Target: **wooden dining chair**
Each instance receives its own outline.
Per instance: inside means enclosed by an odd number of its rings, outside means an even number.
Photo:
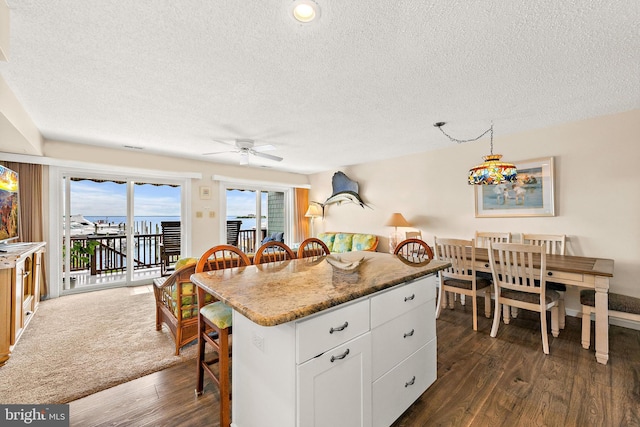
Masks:
[[[317,238],[312,237],[304,240],[300,245],[297,252],[297,258],[301,258],[322,256],[329,255],[330,251],[326,244],[321,240]]]
[[[258,264],[295,259],[296,255],[286,244],[278,241],[268,241],[259,247],[254,256],[253,264]]]
[[[394,255],[399,255],[405,258],[413,258],[420,259],[424,258],[429,259],[433,259],[434,255],[432,249],[424,240],[413,238],[402,240],[397,246],[394,251]]]
[[[477,247],[488,248],[490,243],[508,243],[512,242],[512,234],[509,232],[488,232],[476,231],[474,240]]]
[[[495,300],[494,317],[490,336],[495,338],[499,330],[501,305],[504,323],[510,324],[509,307],[514,307],[540,312],[541,330],[544,354],[549,354],[546,311],[551,310],[551,332],[554,337],[559,336],[558,309],[558,303],[560,296],[557,292],[546,288],[546,253],[542,246],[537,246],[518,243],[491,243],[488,252],[493,277]],[[539,268],[534,265],[539,259]]]
[[[212,297],[207,297],[208,293],[198,285],[197,289],[198,303],[198,347],[196,396],[202,395],[205,372],[219,388],[220,400],[220,426],[226,427],[230,426],[230,396],[231,392],[229,367],[231,359],[230,336],[232,328],[232,309],[221,301],[207,302]],[[228,245],[219,245],[209,249],[199,258],[195,271],[196,273],[250,265],[250,261],[247,255],[234,246]],[[208,360],[205,357],[205,347],[208,343],[218,356]],[[218,362],[218,375],[215,374],[212,368]]]
[[[526,244],[530,244],[544,247],[547,254],[551,254],[566,255],[566,235],[540,234],[530,234],[522,233],[522,242]],[[566,321],[566,313],[564,296],[566,291],[566,285],[564,284],[551,281],[547,281],[546,284],[548,289],[554,290],[560,293],[559,308],[559,323],[560,329],[564,329]]]
[[[473,330],[477,332],[477,299],[478,295],[484,295],[485,315],[489,319],[491,315],[491,281],[476,276],[475,265],[475,240],[452,239],[435,237],[435,259],[451,263],[451,267],[439,271],[439,295],[435,318],[439,318],[443,306],[447,307],[447,300],[450,309],[454,309],[454,294],[469,296],[472,300],[472,314]],[[466,256],[470,251],[471,257]]]
[[[416,231],[407,231],[405,234],[405,238],[407,239],[414,238],[418,239],[422,239],[422,234],[420,230]]]

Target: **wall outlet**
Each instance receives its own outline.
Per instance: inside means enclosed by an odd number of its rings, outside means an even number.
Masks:
[[[203,212],[201,211],[197,211],[196,214],[196,218],[202,218],[203,216]]]
[[[259,335],[254,331],[253,333],[252,331],[252,343],[260,350],[264,352],[264,339],[263,337]]]
[[[215,211],[209,211],[209,218],[215,218]]]

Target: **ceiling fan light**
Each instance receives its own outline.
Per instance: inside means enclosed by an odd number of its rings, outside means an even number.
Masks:
[[[292,3],[291,10],[291,14],[296,21],[303,23],[309,23],[313,21],[319,17],[320,11],[319,5],[315,1],[311,0],[296,0]]]
[[[249,153],[244,151],[243,151],[239,153],[240,155],[240,165],[248,165],[249,163]]]

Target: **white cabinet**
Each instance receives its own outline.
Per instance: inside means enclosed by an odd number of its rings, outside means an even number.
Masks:
[[[371,358],[370,333],[366,333],[350,341],[302,364],[298,368],[298,402],[299,426],[355,427],[371,425]]]
[[[389,426],[435,381],[437,373],[437,353],[435,319],[435,277],[431,276],[393,289],[371,298],[373,397],[373,426]]]
[[[275,326],[260,326],[234,311],[233,324],[233,392],[232,407],[233,427],[253,427],[272,426],[285,427],[388,426],[432,384],[436,377],[435,294],[435,276],[428,276],[321,312],[299,320]]]

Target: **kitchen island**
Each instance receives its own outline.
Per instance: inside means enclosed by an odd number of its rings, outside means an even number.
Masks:
[[[436,378],[435,298],[436,272],[447,267],[448,263],[433,260],[412,262],[394,255],[375,252],[351,252],[339,254],[200,273],[192,276],[193,282],[233,308],[232,425],[236,427],[276,426],[388,426],[431,385]]]

